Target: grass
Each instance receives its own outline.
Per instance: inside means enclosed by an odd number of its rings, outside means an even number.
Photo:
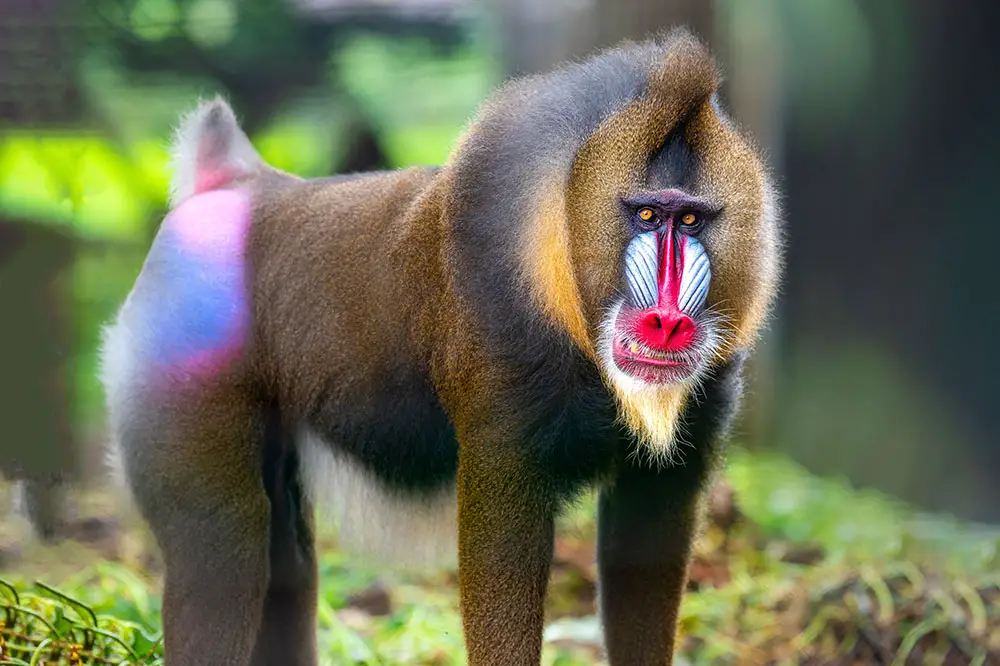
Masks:
[[[1000,664],[1000,584],[997,534],[943,518],[923,516],[889,498],[853,489],[837,480],[815,478],[783,457],[734,450],[725,477],[734,499],[713,500],[709,523],[698,545],[681,619],[680,664]],[[52,550],[27,545],[19,561],[4,567],[7,582],[0,584],[4,645],[0,664],[156,664],[162,661],[158,564],[138,547],[114,549],[113,561],[101,558],[101,550],[66,543]],[[381,572],[338,550],[332,535],[322,534],[319,646],[323,664],[397,665],[465,663],[454,573],[419,576]],[[599,625],[594,617],[593,496],[588,495],[561,518],[549,602],[544,663],[550,666],[599,665]]]

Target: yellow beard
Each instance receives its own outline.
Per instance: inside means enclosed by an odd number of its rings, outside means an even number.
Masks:
[[[686,404],[690,390],[685,386],[648,386],[637,387],[625,386],[615,383],[612,388],[619,402],[621,417],[626,426],[637,437],[639,446],[634,455],[646,457],[652,466],[663,466],[672,463],[677,449],[678,430],[681,414]]]
[[[606,382],[618,401],[620,419],[637,440],[638,448],[633,453],[654,467],[665,466],[675,462],[679,441],[683,435],[679,431],[681,416],[694,385],[695,381],[665,385],[648,384],[629,376],[616,366],[612,353],[615,320],[619,309],[615,306],[603,323],[599,348],[599,356]]]

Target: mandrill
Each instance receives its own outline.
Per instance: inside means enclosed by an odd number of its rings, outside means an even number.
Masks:
[[[608,659],[613,666],[672,663],[678,613],[703,490],[717,465],[720,446],[742,392],[741,367],[767,315],[779,280],[781,237],[775,194],[760,153],[718,106],[718,71],[707,49],[686,31],[675,31],[642,43],[630,43],[548,74],[511,81],[486,103],[461,136],[445,165],[306,180],[264,164],[223,100],[204,102],[179,124],[171,203],[134,286],[104,336],[102,372],[116,457],[130,494],[161,548],[166,566],[163,605],[166,661],[171,666],[316,665],[317,572],[313,512],[323,499],[331,501],[345,543],[384,555],[425,560],[456,545],[464,636],[470,666],[539,665],[555,515],[586,486],[599,488],[599,601]]]

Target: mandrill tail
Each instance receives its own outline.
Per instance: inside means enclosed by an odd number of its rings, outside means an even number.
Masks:
[[[192,111],[183,117],[176,131],[171,152],[173,174],[170,196],[170,207],[174,208],[187,199],[197,194],[221,188],[252,177],[270,169],[254,148],[239,124],[233,111],[227,102],[219,96],[209,101],[203,101]]]

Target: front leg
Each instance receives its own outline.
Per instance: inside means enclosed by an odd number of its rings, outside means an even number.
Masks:
[[[698,478],[683,467],[658,472],[646,468],[630,467],[618,477],[614,487],[603,491],[600,496],[598,550],[600,608],[604,625],[606,649],[612,666],[655,664],[661,666],[671,663],[679,607],[687,576],[687,568],[696,521],[696,501],[701,484]]]
[[[541,481],[509,443],[470,438],[461,448],[458,479],[459,521],[459,568],[461,607],[469,666],[536,666],[540,663],[544,617],[544,605],[554,540],[554,505]]]
[[[598,563],[600,608],[604,625],[606,648],[611,666],[664,666],[672,663],[679,607],[687,580],[687,569],[698,518],[699,497],[711,474],[718,443],[732,420],[742,388],[741,373],[743,360],[742,355],[722,368],[706,383],[698,401],[683,415],[691,446],[683,448],[681,464],[661,469],[651,469],[638,462],[625,466],[611,486],[602,489],[599,505]]]

